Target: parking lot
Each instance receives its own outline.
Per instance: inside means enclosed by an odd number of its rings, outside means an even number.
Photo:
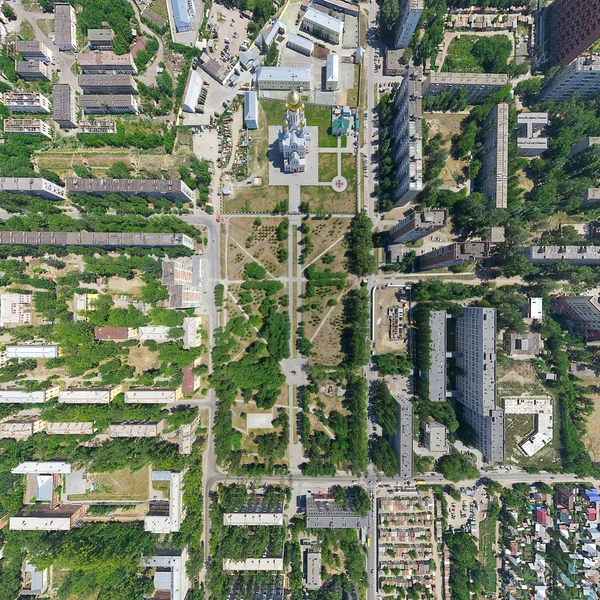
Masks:
[[[458,502],[446,494],[446,500],[448,504],[448,526],[454,529],[459,529],[464,528],[470,531],[475,537],[479,537],[479,525],[487,508],[488,500],[488,496],[483,486],[475,488],[460,488],[461,494],[461,498]]]

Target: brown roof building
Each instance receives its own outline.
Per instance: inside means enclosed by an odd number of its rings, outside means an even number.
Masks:
[[[96,327],[94,331],[96,340],[106,341],[110,340],[115,341],[125,341],[129,339],[129,329],[126,327]]]
[[[122,55],[118,55],[113,52],[98,52],[100,53],[79,54],[77,58],[77,63],[83,73],[102,73],[111,72],[131,74],[137,74],[137,70],[131,54]]]
[[[25,60],[23,61],[17,61],[16,70],[17,75],[26,81],[42,80],[50,82],[51,78],[50,70],[45,62],[37,60]]]
[[[600,0],[555,0],[551,7],[551,28],[550,49],[552,63],[565,66],[584,52],[600,37]]]

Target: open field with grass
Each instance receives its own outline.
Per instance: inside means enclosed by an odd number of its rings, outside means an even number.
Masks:
[[[344,271],[346,268],[346,264],[345,254],[347,249],[344,237],[349,230],[350,218],[340,217],[335,217],[327,220],[321,219],[311,218],[305,221],[310,229],[309,235],[311,239],[313,250],[307,257],[305,264],[307,266],[316,260],[316,265],[320,268],[329,268],[334,271]],[[323,258],[327,256],[326,260],[330,260],[329,254],[334,259],[327,264],[323,262]]]
[[[250,213],[254,212],[267,213],[272,212],[276,205],[283,200],[288,200],[289,196],[288,186],[270,186],[265,184],[263,179],[263,185],[256,187],[249,186],[239,189],[233,197],[225,197],[223,201],[223,208],[225,213],[232,213],[241,212]]]
[[[88,475],[96,485],[96,489],[82,495],[73,495],[68,498],[73,501],[82,500],[147,501],[149,498],[149,488],[150,482],[149,478],[150,466],[146,466],[138,471],[132,472],[128,469],[121,470],[110,473],[96,473]]]
[[[464,171],[468,169],[469,163],[465,160],[456,160],[451,154],[453,136],[460,133],[462,128],[462,123],[465,119],[465,115],[449,113],[424,113],[424,117],[429,125],[429,139],[433,138],[438,133],[442,133],[442,137],[441,146],[448,154],[445,165],[441,172],[440,177],[445,185],[456,186],[458,178],[464,175]]]
[[[279,250],[287,250],[288,245],[287,240],[278,241],[276,235],[276,229],[283,219],[267,219],[259,224],[253,217],[236,217],[229,220],[227,241],[228,245],[227,275],[229,279],[243,279],[243,265],[254,260],[266,268],[269,273],[275,277],[279,277],[287,272],[287,260],[279,262]]]
[[[344,153],[342,156],[342,175],[347,179],[348,183],[347,189],[342,192],[338,192],[330,186],[302,186],[301,191],[301,201],[309,203],[312,211],[319,212],[347,213],[351,214],[355,213],[357,204],[356,171],[356,160],[354,154],[348,154]],[[321,178],[321,174],[322,170],[320,162],[319,171],[320,175],[319,178],[321,182],[327,180]],[[326,155],[320,154],[319,159],[321,162],[321,157]]]
[[[490,73],[495,71],[490,63],[506,65],[511,57],[513,46],[512,36],[501,33],[492,36],[472,35],[461,34],[451,41],[446,57],[442,66],[442,72],[475,73]],[[486,50],[481,49],[482,44],[486,45]],[[481,44],[474,48],[480,40]]]
[[[343,303],[341,297],[338,302],[337,298],[343,293],[337,291],[336,294],[316,299],[319,309],[308,311],[301,315],[305,323],[305,335],[313,344],[309,363],[330,366],[335,366],[339,364],[343,357],[341,349],[341,334],[344,326],[343,311]],[[328,307],[327,300],[334,297],[337,302],[336,306]],[[311,299],[311,305],[316,300]]]
[[[330,181],[337,176],[337,154],[325,153],[320,153],[318,159],[319,157],[319,182],[325,182]]]

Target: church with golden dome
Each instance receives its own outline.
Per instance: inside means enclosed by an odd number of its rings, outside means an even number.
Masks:
[[[307,128],[304,113],[304,105],[300,96],[292,84],[292,88],[287,97],[287,101],[285,107],[285,112],[282,124],[282,129],[278,136],[279,148],[284,160],[284,172],[289,173],[304,172],[306,169],[306,155],[310,150],[311,136]]]

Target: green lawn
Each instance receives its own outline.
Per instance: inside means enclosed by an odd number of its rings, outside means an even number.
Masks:
[[[337,147],[337,139],[329,134],[331,126],[331,111],[329,108],[307,104],[305,106],[305,116],[308,126],[315,126],[319,127],[319,147]],[[285,103],[271,100],[261,100],[260,104],[264,111],[266,116],[268,126],[281,126],[285,108]],[[342,139],[342,147],[346,147],[346,135]]]
[[[325,153],[319,153],[319,181],[324,182],[333,180],[333,178],[337,176],[337,154]]]
[[[479,543],[480,559],[485,568],[485,575],[486,583],[485,587],[487,592],[496,592],[497,585],[496,570],[496,559],[494,551],[494,547],[496,542],[496,530],[497,514],[489,514],[484,520],[480,522],[479,539]]]
[[[454,38],[450,45],[447,55],[442,66],[442,71],[447,72],[474,73],[481,73],[506,72],[507,65],[510,60],[513,49],[511,38],[504,34],[489,36],[466,35],[462,34],[460,38]]]

